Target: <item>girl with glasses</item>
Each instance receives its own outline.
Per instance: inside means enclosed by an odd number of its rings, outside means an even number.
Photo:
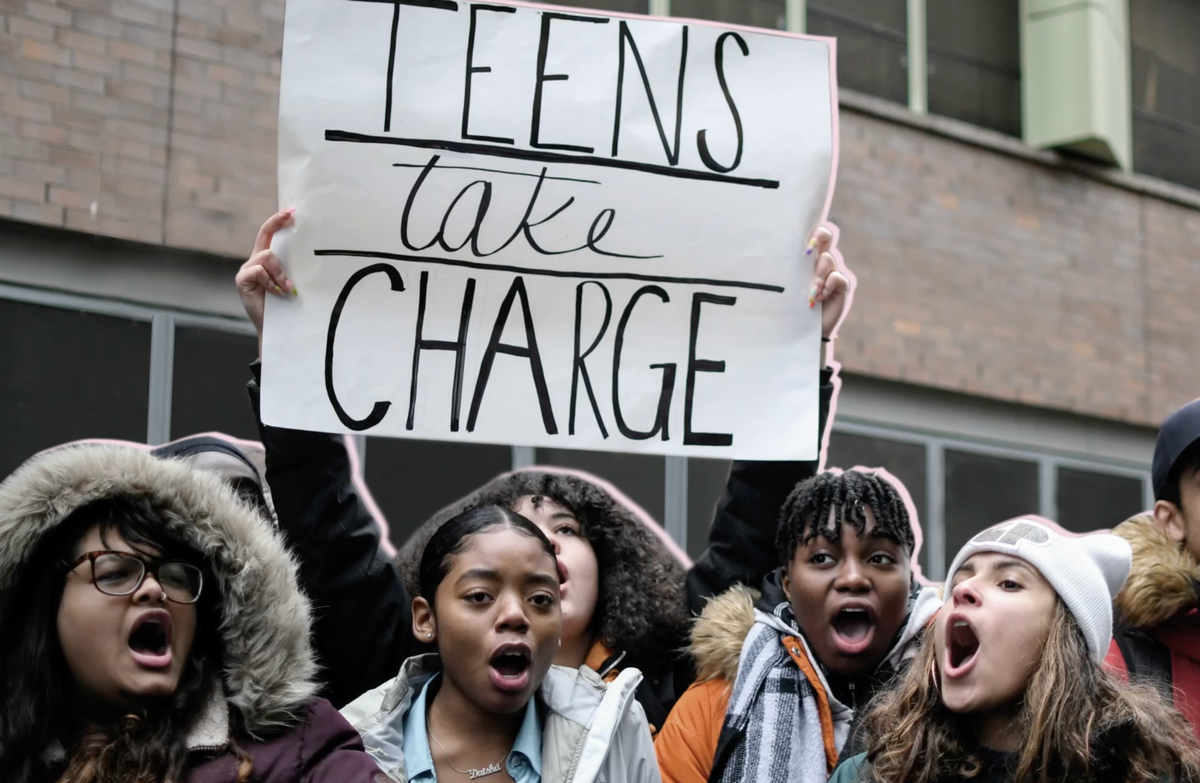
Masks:
[[[0,485],[0,779],[8,783],[292,783],[347,781],[370,783],[379,773],[352,728],[327,702],[313,698],[315,665],[309,642],[309,605],[297,587],[294,564],[272,527],[218,478],[125,446],[87,444],[38,454]]]

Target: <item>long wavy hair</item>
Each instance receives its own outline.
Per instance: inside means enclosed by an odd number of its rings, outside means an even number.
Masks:
[[[1016,765],[1013,783],[1058,782],[1098,783],[1164,781],[1200,782],[1200,746],[1185,719],[1150,686],[1124,683],[1097,665],[1077,623],[1060,599],[1055,607],[1047,639],[1014,719],[1019,723],[1021,750]],[[936,683],[934,634],[928,634],[911,666],[893,688],[878,697],[863,720],[873,781],[880,783],[941,783],[974,778],[984,770],[980,749],[970,721],[945,709]]]
[[[57,617],[65,586],[64,563],[69,563],[80,540],[96,526],[106,547],[109,534],[116,533],[135,549],[153,548],[167,556],[203,565],[202,555],[164,536],[159,515],[146,498],[114,498],[80,508],[42,541],[0,609],[0,781],[15,783],[182,783],[188,758],[187,738],[188,728],[219,686],[222,663],[218,632],[220,613],[216,580],[206,571],[203,579],[210,589],[202,592],[197,608],[197,632],[177,689],[172,695],[107,723],[92,723],[81,712],[78,694],[57,634]],[[238,759],[239,783],[250,779],[250,758],[235,745],[231,748]]]

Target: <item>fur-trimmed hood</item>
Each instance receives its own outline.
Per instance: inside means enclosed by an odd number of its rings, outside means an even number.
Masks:
[[[1120,621],[1126,625],[1141,629],[1149,629],[1195,607],[1199,598],[1197,582],[1200,577],[1200,566],[1187,550],[1170,539],[1150,514],[1141,514],[1126,521],[1111,531],[1130,543],[1133,555],[1131,572],[1114,602]]]
[[[26,580],[25,567],[42,539],[79,508],[104,498],[144,497],[163,515],[166,535],[204,554],[221,598],[221,636],[224,652],[223,684],[227,703],[239,711],[244,726],[252,735],[268,734],[293,724],[304,715],[304,703],[314,696],[316,665],[309,641],[311,608],[297,585],[296,565],[278,533],[216,476],[196,471],[181,461],[158,459],[144,451],[116,445],[76,444],[41,453],[28,461],[0,485],[0,606]]]
[[[696,663],[697,681],[724,679],[730,683],[736,680],[743,644],[755,621],[755,604],[762,593],[742,585],[736,585],[727,591],[711,599],[694,625],[691,634],[691,652]]]
[[[418,573],[421,556],[433,533],[445,522],[464,511],[490,504],[513,508],[519,498],[527,495],[544,496],[563,504],[579,516],[585,534],[595,549],[600,566],[600,623],[597,629],[601,642],[614,651],[627,652],[627,663],[649,671],[672,662],[662,651],[678,650],[685,644],[689,619],[685,589],[685,565],[660,536],[648,515],[618,500],[599,480],[584,473],[535,468],[503,474],[439,512],[420,527],[398,553],[397,564],[412,595],[419,594]]]

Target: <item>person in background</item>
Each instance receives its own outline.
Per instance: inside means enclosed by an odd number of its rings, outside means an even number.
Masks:
[[[1105,663],[1113,672],[1153,683],[1185,715],[1200,738],[1200,614],[1197,610],[1200,580],[1200,400],[1195,400],[1169,416],[1160,427],[1152,464],[1152,482],[1156,501],[1151,513],[1137,515],[1112,531],[1130,543],[1133,553],[1132,569],[1128,581],[1116,599],[1116,631]]]
[[[136,449],[115,445],[77,444],[38,454],[0,485],[0,779],[7,783],[372,783],[379,771],[349,724],[326,701],[316,698],[308,603],[298,588],[295,567],[275,530],[218,478]]]
[[[574,668],[587,666],[611,679],[624,667],[638,667],[645,675],[636,693],[653,727],[661,726],[674,702],[692,680],[692,666],[685,654],[689,612],[699,612],[707,599],[736,583],[758,584],[775,565],[773,538],[780,507],[797,483],[816,473],[817,462],[734,462],[711,527],[708,549],[686,574],[661,541],[600,485],[549,471],[525,471],[496,480],[433,519],[418,537],[423,543],[441,521],[474,505],[501,504],[528,516],[554,544],[566,578],[564,642],[556,663]],[[411,588],[381,546],[378,526],[354,487],[349,455],[339,437],[266,426],[259,416],[260,435],[267,452],[267,474],[280,526],[300,558],[302,584],[319,608],[313,637],[329,685],[324,693],[335,704],[342,704],[393,676],[400,663],[423,648],[411,632]],[[247,314],[261,334],[266,292],[288,299],[296,289],[270,247],[273,234],[292,223],[294,211],[284,210],[267,220],[236,280]],[[809,301],[822,307],[822,334],[830,340],[846,310],[850,282],[839,270],[833,231],[821,226],[809,246],[816,263]],[[821,378],[821,433],[825,427],[834,390],[833,369],[825,367],[823,343]],[[257,414],[259,395],[257,362],[249,391]],[[414,544],[406,554],[410,563],[418,550]]]
[[[342,711],[363,735],[364,743],[392,780],[402,783],[424,783],[491,778],[527,783],[544,781],[658,783],[659,777],[645,715],[634,696],[640,673],[630,668],[609,685],[588,669],[553,666],[561,638],[562,612],[558,563],[553,545],[535,524],[504,506],[480,506],[453,517],[434,533],[420,558],[420,596],[413,600],[413,632],[438,650],[406,661],[394,679],[356,699]]]
[[[236,446],[229,437],[211,433],[178,439],[154,448],[151,452],[154,456],[165,459],[179,459],[189,464],[195,469],[215,474],[227,482],[237,494],[260,511],[264,517],[274,522],[274,515],[270,499],[270,491],[262,476],[263,472],[248,451],[249,444],[242,442]]]
[[[1126,684],[1101,667],[1112,633],[1112,600],[1130,569],[1130,546],[1112,534],[1066,537],[1038,518],[1025,517],[1005,522],[976,535],[955,557],[949,569],[946,600],[907,673],[874,703],[865,720],[868,751],[840,765],[832,782],[872,781],[891,783],[1026,783],[1138,783],[1200,780],[1200,748],[1182,716],[1168,706],[1151,686]]]
[[[855,720],[879,688],[904,669],[940,601],[937,588],[920,586],[913,577],[915,534],[905,505],[897,489],[877,474],[825,472],[799,485],[784,507],[777,535],[778,569],[766,579],[760,594],[739,585],[710,603],[692,633],[692,649],[699,671],[699,681],[685,692],[655,741],[661,772],[665,783],[703,783],[709,781],[772,783],[824,782],[833,770],[844,746],[854,747]]]

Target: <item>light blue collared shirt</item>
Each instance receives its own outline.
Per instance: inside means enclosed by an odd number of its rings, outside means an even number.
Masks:
[[[426,724],[427,698],[430,686],[440,675],[435,675],[424,685],[405,716],[403,731],[405,769],[410,783],[436,783],[436,776]],[[505,761],[507,772],[516,783],[541,783],[542,728],[534,698],[531,698],[526,708],[522,723],[513,746]]]

